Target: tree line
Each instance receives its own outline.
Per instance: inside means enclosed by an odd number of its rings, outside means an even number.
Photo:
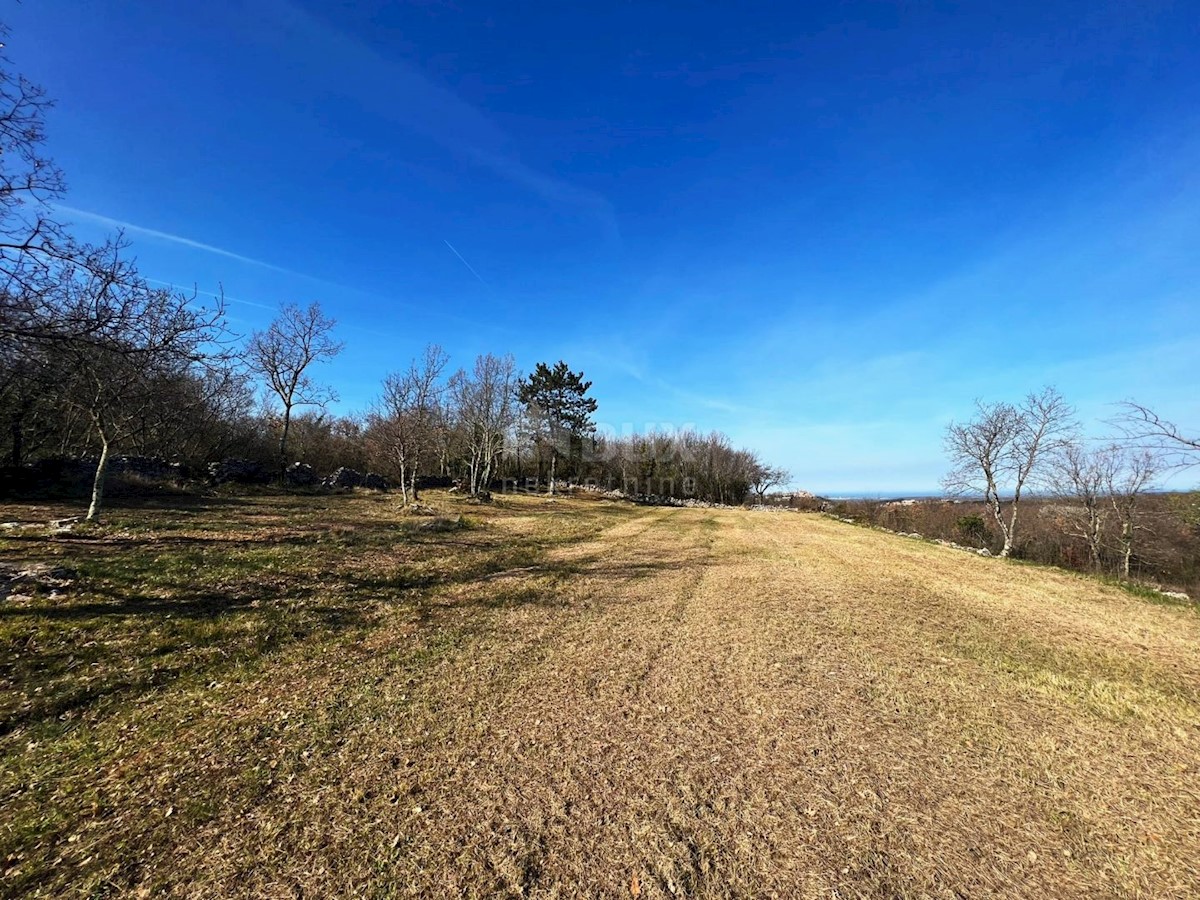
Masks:
[[[328,411],[337,394],[315,374],[344,348],[335,336],[335,323],[317,304],[284,306],[271,325],[241,340],[230,331],[222,295],[201,303],[201,294],[157,286],[139,272],[122,233],[96,245],[78,240],[54,212],[53,202],[65,195],[66,178],[44,151],[47,95],[0,58],[0,414],[5,426],[4,455],[10,483],[34,461],[83,458],[93,464],[88,519],[99,517],[112,459],[121,455],[164,459],[200,471],[206,463],[233,456],[263,467],[284,484],[297,464],[318,469],[357,466],[386,474],[408,503],[430,478],[458,480],[469,493],[483,497],[497,482],[553,490],[564,479],[633,493],[734,503],[787,477],[716,433],[606,438],[596,433],[591,383],[562,361],[519,374],[511,355],[482,354],[469,366],[450,371],[448,354],[434,345],[405,369],[386,376],[377,400],[359,414],[336,417]]]

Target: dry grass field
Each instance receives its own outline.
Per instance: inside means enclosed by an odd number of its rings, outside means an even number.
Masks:
[[[434,493],[431,502],[466,527],[429,529],[388,496],[168,498],[160,504],[115,510],[103,529],[50,536],[44,522],[66,510],[25,505],[0,508],[2,519],[43,523],[0,536],[0,562],[61,564],[75,571],[59,585],[14,583],[0,606],[0,890],[6,895],[253,897],[1184,897],[1200,895],[1200,617],[1192,607],[1157,604],[1073,574],[987,559],[806,514],[639,507],[604,500],[509,497],[478,507]]]

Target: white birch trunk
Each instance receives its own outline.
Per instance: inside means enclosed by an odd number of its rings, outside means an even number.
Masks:
[[[94,477],[91,500],[86,517],[86,521],[97,521],[102,504],[109,458],[110,447],[107,439],[101,434],[102,450]]]

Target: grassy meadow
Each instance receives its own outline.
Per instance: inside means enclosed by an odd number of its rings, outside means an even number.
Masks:
[[[426,515],[405,514],[392,494],[169,496],[113,508],[103,526],[53,533],[46,522],[77,511],[53,503],[1,507],[0,557],[10,582],[0,607],[0,888],[4,896],[935,897],[1188,897],[1200,892],[1200,618],[1195,607],[1156,603],[1081,575],[985,558],[804,513],[658,508],[588,497],[502,496],[487,506],[431,491]]]

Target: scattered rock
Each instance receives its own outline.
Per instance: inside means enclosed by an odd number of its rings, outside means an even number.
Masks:
[[[113,474],[122,473],[134,474],[148,479],[155,480],[179,479],[185,474],[181,465],[157,457],[135,456],[117,456],[110,459],[109,464],[109,472]]]
[[[416,529],[425,532],[447,532],[461,529],[466,527],[462,515],[453,518],[443,517],[436,517],[423,521],[416,525]]]
[[[297,461],[286,469],[285,478],[288,485],[298,487],[309,487],[320,483],[320,477],[310,465]]]
[[[263,484],[269,482],[271,477],[269,472],[258,463],[248,460],[236,458],[228,458],[222,461],[210,463],[208,469],[209,480],[214,484],[236,483],[241,484]]]
[[[49,521],[49,527],[52,534],[59,534],[70,533],[76,525],[80,524],[82,520],[82,516],[73,516]]]
[[[403,509],[403,514],[414,516],[434,516],[438,512],[432,507],[418,503],[412,503]]]
[[[362,486],[370,490],[387,491],[389,488],[389,483],[385,477],[376,473],[368,473],[364,476]]]
[[[365,480],[363,474],[349,467],[340,467],[324,480],[323,487],[334,489],[350,489],[362,486]]]
[[[1175,591],[1168,591],[1164,590],[1159,592],[1164,597],[1185,602],[1190,602],[1191,598],[1187,593]]]
[[[58,595],[59,589],[67,587],[77,579],[78,572],[62,565],[36,564],[23,568],[10,564],[1,564],[0,569],[0,598],[6,597],[12,600],[27,599],[31,595],[37,593],[48,593],[53,597]],[[21,588],[21,593],[14,593],[13,588]]]

